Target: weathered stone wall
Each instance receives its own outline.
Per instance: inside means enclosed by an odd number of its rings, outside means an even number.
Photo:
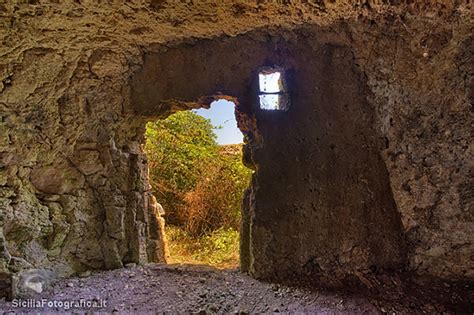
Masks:
[[[301,31],[296,34],[298,40],[295,46],[281,49],[270,62],[282,65],[286,69],[291,106],[288,112],[271,112],[254,109],[260,141],[252,148],[252,161],[256,168],[256,185],[252,186],[249,209],[250,253],[250,271],[257,276],[284,278],[307,273],[368,270],[377,268],[400,269],[405,261],[405,244],[400,218],[391,192],[388,174],[380,154],[383,143],[375,130],[375,109],[366,100],[367,91],[363,74],[356,67],[351,49],[340,40],[336,42],[317,32]]]
[[[474,151],[472,127],[473,123],[473,79],[474,59],[472,11],[459,10],[440,20],[433,18],[433,14],[427,14],[421,18],[403,19],[396,17],[378,23],[384,34],[394,34],[383,38],[359,27],[354,28],[354,41],[358,46],[356,59],[367,75],[367,83],[371,91],[368,99],[375,107],[377,112],[376,127],[384,138],[385,146],[381,152],[389,173],[392,190],[402,221],[408,245],[408,267],[420,273],[474,278],[473,253],[474,208],[473,203],[474,190],[472,176]],[[385,57],[390,49],[391,57]]]
[[[169,3],[164,1],[96,4],[92,1],[59,4],[40,1],[29,4],[0,4],[2,42],[0,68],[0,189],[2,268],[13,271],[30,266],[54,268],[64,274],[95,268],[114,268],[128,262],[165,261],[162,218],[148,185],[146,159],[141,148],[145,120],[165,116],[175,110],[207,105],[218,92],[237,98],[240,128],[247,134],[246,158],[256,172],[244,206],[244,226],[242,236],[242,267],[259,277],[326,272],[351,272],[407,266],[411,270],[446,277],[473,278],[472,133],[472,9],[469,5],[440,2],[385,5],[381,3],[323,1],[302,3],[292,2]],[[261,113],[255,105],[255,79],[259,66],[277,63],[288,69],[292,106],[288,114]]]

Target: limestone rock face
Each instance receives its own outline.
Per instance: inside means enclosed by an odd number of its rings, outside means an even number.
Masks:
[[[48,194],[59,194],[57,195],[67,194],[83,186],[84,182],[84,176],[78,171],[70,167],[62,167],[58,165],[53,165],[34,169],[31,173],[30,180],[33,186],[41,192]]]
[[[92,269],[115,268],[131,262],[166,261],[162,213],[149,187],[147,161],[142,149],[145,121],[166,116],[175,111],[206,106],[216,98],[231,98],[238,103],[236,112],[240,129],[246,134],[245,163],[256,170],[244,202],[241,241],[242,269],[262,278],[283,278],[324,273],[332,275],[388,269],[404,269],[449,278],[473,278],[474,227],[472,174],[473,70],[472,4],[441,1],[410,1],[409,6],[399,1],[337,1],[297,2],[248,1],[183,3],[138,0],[120,4],[100,4],[83,0],[68,4],[40,1],[30,4],[0,4],[0,12],[0,204],[0,271],[14,272],[27,268],[49,268],[66,275]],[[278,65],[284,69],[291,103],[288,112],[265,112],[258,107],[257,77],[259,68]]]

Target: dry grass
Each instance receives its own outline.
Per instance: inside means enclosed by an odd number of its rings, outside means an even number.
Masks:
[[[241,144],[232,146],[221,146],[220,156],[215,158],[205,165],[202,174],[193,190],[186,193],[184,199],[184,208],[181,212],[185,220],[184,226],[187,231],[195,236],[205,235],[222,228],[238,230],[240,223],[240,206],[244,191],[250,181],[251,171],[242,164]]]
[[[174,226],[167,226],[166,231],[168,247],[170,256],[168,259],[168,263],[176,263],[199,264],[210,265],[222,269],[237,268],[239,263],[239,233],[233,229],[220,229],[206,235],[198,237],[192,236],[182,228]]]

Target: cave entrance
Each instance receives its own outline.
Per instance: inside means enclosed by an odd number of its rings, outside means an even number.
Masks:
[[[239,245],[240,207],[244,191],[248,185],[251,171],[242,164],[242,155],[243,135],[237,127],[233,102],[221,99],[211,103],[208,108],[179,111],[165,118],[147,124],[145,150],[148,157],[149,178],[153,193],[164,209],[165,225],[168,252],[167,263],[183,263],[211,265],[220,268],[237,268],[239,263]]]
[[[236,115],[239,128],[245,136],[244,160],[246,165],[257,172],[258,166],[251,149],[262,146],[264,140],[257,128],[257,121],[278,120],[286,115],[277,110],[264,110],[259,107],[259,74],[263,67],[284,69],[283,77],[289,76],[287,82],[291,83],[293,57],[285,51],[275,52],[275,46],[270,42],[258,40],[249,36],[243,35],[234,37],[223,37],[216,40],[192,40],[171,45],[150,47],[143,56],[143,63],[130,79],[130,108],[125,108],[141,127],[143,121],[164,118],[175,112],[191,110],[197,108],[208,108],[212,102],[221,99],[232,100],[236,105]],[[146,261],[164,262],[165,251],[163,241],[166,228],[162,227],[163,222],[152,197],[148,195],[152,192],[146,190],[143,206],[151,223],[146,222],[144,230],[145,242],[139,242],[141,256],[146,251]],[[240,265],[242,272],[250,271],[249,266],[253,263],[255,247],[253,247],[252,225],[253,219],[250,215],[250,191],[249,189],[242,204],[242,223],[240,233]],[[148,189],[148,174],[140,174],[144,182],[144,188]],[[171,225],[173,219],[169,216],[170,210],[165,207],[167,224]],[[153,165],[143,165],[143,169],[149,169],[153,174]],[[162,196],[155,192],[157,201],[162,204]],[[277,93],[285,94],[287,90],[282,90]],[[280,124],[274,124],[274,128],[280,128]],[[242,185],[250,187],[254,186],[246,183]]]

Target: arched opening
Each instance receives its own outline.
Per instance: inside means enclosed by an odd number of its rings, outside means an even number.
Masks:
[[[245,136],[243,159],[245,164],[254,170],[251,183],[243,198],[240,243],[240,269],[258,278],[289,279],[292,275],[315,274],[375,268],[398,268],[405,260],[400,221],[393,198],[385,166],[380,156],[378,134],[374,126],[375,109],[368,103],[365,80],[353,58],[350,47],[341,42],[320,40],[318,36],[307,36],[302,33],[298,41],[291,41],[282,36],[273,36],[272,41],[262,40],[257,31],[251,36],[222,37],[217,40],[203,40],[159,48],[145,55],[143,65],[134,75],[131,81],[131,107],[128,112],[142,121],[166,117],[175,111],[209,107],[213,101],[224,98],[235,101],[237,125]]]
[[[235,114],[238,127],[244,135],[245,139],[243,159],[246,166],[256,169],[249,150],[251,143],[257,144],[261,139],[257,133],[255,113],[258,109],[258,72],[262,67],[277,64],[287,68],[291,68],[291,57],[274,52],[274,48],[257,39],[246,36],[239,36],[234,38],[224,37],[214,40],[202,40],[197,44],[193,42],[187,43],[181,43],[172,47],[158,47],[152,52],[145,54],[142,67],[134,74],[130,81],[131,93],[130,108],[124,109],[132,116],[137,117],[141,122],[166,118],[171,114],[179,111],[203,108],[209,108],[214,101],[222,99],[230,100],[235,103]],[[248,271],[250,236],[248,210],[244,199],[240,237],[240,260],[241,270]],[[157,229],[162,231],[154,234],[152,242],[152,252],[160,252],[160,241],[164,236],[164,228],[157,224]],[[150,216],[154,220],[155,213],[161,217],[157,211],[152,210]],[[153,228],[145,230],[147,235],[153,235]],[[149,179],[143,178],[145,182]],[[235,49],[236,45],[240,48]]]
[[[165,219],[166,244],[168,251],[167,262],[172,264],[181,263],[210,265],[220,268],[237,268],[239,263],[239,229],[241,217],[241,205],[244,192],[249,183],[251,172],[242,162],[243,135],[237,127],[235,115],[235,104],[230,100],[221,99],[211,102],[210,107],[177,112],[165,118],[147,123],[145,152],[148,158],[149,178],[152,192],[162,206],[161,214]]]

